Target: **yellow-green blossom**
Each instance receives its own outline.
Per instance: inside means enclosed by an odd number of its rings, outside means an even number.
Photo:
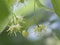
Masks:
[[[44,24],[40,24],[40,25],[35,26],[35,31],[37,32],[41,32],[42,30],[46,30],[46,26]]]
[[[9,35],[15,35],[16,37],[16,33],[19,32],[20,34],[21,26],[18,24],[14,25],[11,25],[7,31]]]

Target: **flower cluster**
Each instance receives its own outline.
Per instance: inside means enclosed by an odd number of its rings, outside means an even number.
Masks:
[[[22,27],[18,24],[14,25],[11,25],[7,31],[8,32],[10,32],[7,34],[11,35],[12,35],[12,34],[16,36],[16,33],[19,32],[20,32],[21,28]]]
[[[34,30],[35,32],[39,32],[46,31],[47,26],[43,24],[42,24],[35,26]]]
[[[42,36],[46,33],[48,29],[47,25],[43,24],[38,24],[40,25],[36,25],[34,28],[34,34],[38,37]]]
[[[9,29],[7,31],[9,35],[13,35],[16,36],[16,33],[19,33],[17,32],[21,33],[23,25],[20,24],[24,24],[23,16],[22,15],[16,16],[18,15],[13,15],[12,18],[11,17],[8,27],[9,25]]]

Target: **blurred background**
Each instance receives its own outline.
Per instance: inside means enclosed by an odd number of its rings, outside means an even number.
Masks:
[[[16,2],[13,7],[13,12],[17,15],[22,15],[26,16],[24,17],[28,22],[26,23],[32,22],[32,24],[28,29],[28,33],[29,33],[27,37],[25,37],[18,33],[16,37],[12,36],[9,36],[6,31],[7,27],[0,35],[0,45],[60,45],[60,20],[58,16],[56,15],[57,14],[52,11],[53,10],[53,6],[52,7],[51,0],[40,0],[40,1],[42,4],[50,9],[45,9],[46,8],[36,6],[38,5],[37,3],[35,7],[34,6],[34,0],[25,0],[24,3],[18,3]],[[43,30],[43,31],[39,33],[35,33],[34,30],[34,28],[36,24],[45,24],[46,27],[47,25],[46,31]],[[34,13],[34,8],[35,8],[35,12]],[[51,9],[52,9],[51,11],[50,8]],[[34,18],[35,18],[35,19],[34,20]]]

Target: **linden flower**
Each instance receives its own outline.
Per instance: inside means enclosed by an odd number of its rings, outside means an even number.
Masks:
[[[48,26],[49,25],[44,24],[40,24],[34,27],[34,32],[37,37],[45,35],[43,34],[48,32],[46,31],[49,30],[50,30]]]
[[[15,37],[17,32],[21,33],[21,31],[23,27],[24,26],[20,24],[24,24],[23,16],[22,15],[16,16],[18,15],[13,15],[13,16],[10,21],[9,24],[9,29],[7,31],[9,36],[10,35],[15,35]]]
[[[35,32],[41,32],[43,30],[47,31],[46,30],[46,26],[43,24],[39,24],[41,25],[35,26],[34,30],[35,28]]]
[[[14,25],[11,25],[7,31],[8,33],[9,31],[8,35],[12,35],[12,34],[16,36],[16,33],[19,32],[20,34],[21,26],[18,24]]]

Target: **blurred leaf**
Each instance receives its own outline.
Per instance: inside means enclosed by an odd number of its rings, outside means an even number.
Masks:
[[[58,39],[60,40],[60,30],[56,29],[57,30],[53,30],[53,32]]]
[[[43,7],[43,3],[42,5],[41,1],[37,0],[35,0],[38,7]]]
[[[0,34],[2,32],[7,25],[8,23],[9,14],[9,10],[5,2],[5,0],[0,0]]]
[[[34,11],[34,0],[30,0],[29,3],[28,1],[26,5],[23,5],[23,7],[20,6],[20,8],[19,6],[15,12],[16,15],[25,15],[29,14],[29,13]],[[37,5],[35,9],[39,8],[37,7]]]
[[[6,3],[8,7],[12,6],[14,4],[15,0],[5,0]]]
[[[60,0],[51,0],[52,2],[53,7],[57,15],[60,17]]]
[[[19,0],[19,2],[24,3],[24,0]]]
[[[36,16],[33,11],[33,12],[28,15],[25,16],[25,19],[26,19],[26,24],[25,23],[26,27],[25,28],[28,29],[31,26],[36,24],[43,23],[49,20],[50,17],[51,16],[51,14],[54,14],[52,12],[48,12],[44,9],[42,7],[41,9],[38,9],[36,10]],[[46,12],[47,12],[47,13]]]

